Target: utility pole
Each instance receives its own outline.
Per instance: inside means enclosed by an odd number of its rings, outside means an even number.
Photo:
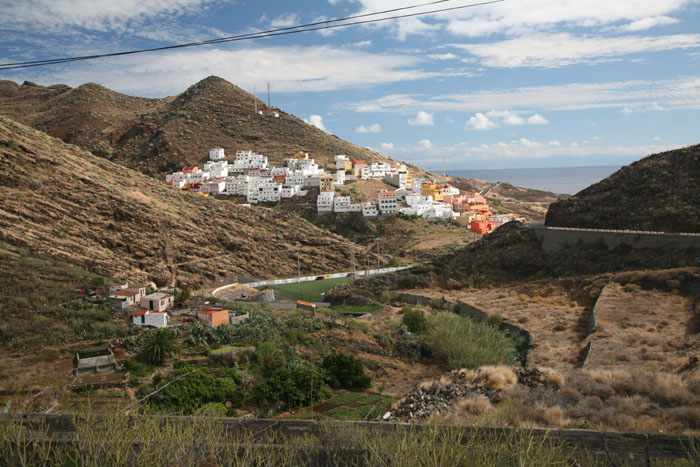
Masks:
[[[376,237],[375,240],[376,245],[377,249],[377,268],[379,274],[380,264],[380,254],[379,243],[380,237]]]
[[[267,82],[267,88],[268,106],[268,112],[271,116],[272,115],[271,102],[270,93],[270,89],[271,83],[269,82]]]
[[[297,242],[295,246],[296,246],[297,250],[297,255],[298,263],[297,261],[298,267],[298,280],[297,285],[298,295],[298,299],[300,299],[301,290],[300,283],[300,250],[301,244]]]

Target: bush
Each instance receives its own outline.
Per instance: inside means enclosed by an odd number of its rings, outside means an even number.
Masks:
[[[515,353],[515,343],[503,333],[487,324],[479,323],[452,313],[442,312],[427,317],[430,330],[424,337],[424,342],[434,356],[443,361],[450,369],[475,368],[485,365],[512,364]]]
[[[365,373],[361,360],[356,357],[339,353],[333,353],[324,359],[321,367],[323,371],[325,381],[334,389],[344,388],[345,389],[355,389],[360,390],[368,388],[370,386],[372,378]]]
[[[183,362],[177,362],[172,373],[163,379],[154,380],[154,386],[157,380],[158,387],[164,387],[161,391],[148,400],[151,405],[160,408],[169,413],[178,412],[185,414],[191,414],[196,410],[212,402],[224,404],[230,402],[232,406],[240,406],[243,400],[243,394],[236,385],[241,381],[234,369],[227,369],[217,374],[211,374],[202,369],[192,372],[194,368]],[[175,382],[176,378],[191,372],[192,373]]]
[[[273,407],[282,401],[287,408],[303,405],[308,405],[313,401],[327,397],[329,393],[320,374],[307,366],[301,365],[292,368],[286,367],[277,369],[263,381],[255,387],[253,396],[256,403],[264,407]]]
[[[411,333],[416,334],[421,334],[427,331],[428,326],[427,321],[423,313],[419,311],[411,310],[404,312],[402,320],[403,323]]]

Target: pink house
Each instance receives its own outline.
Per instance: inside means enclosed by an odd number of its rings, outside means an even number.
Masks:
[[[158,312],[162,312],[172,308],[174,304],[174,298],[172,295],[163,293],[155,293],[144,296],[142,299],[141,297],[140,306],[143,308],[150,311]]]

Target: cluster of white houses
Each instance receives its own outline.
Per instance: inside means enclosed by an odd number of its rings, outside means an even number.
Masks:
[[[215,148],[210,151],[210,161],[206,162],[203,168],[195,167],[184,167],[181,171],[166,175],[166,183],[181,189],[208,195],[216,194],[245,196],[248,203],[269,202],[277,202],[297,196],[305,196],[309,188],[315,187],[331,189],[335,186],[344,185],[346,178],[345,162],[348,158],[342,155],[336,156],[336,167],[343,166],[333,174],[326,173],[306,152],[299,152],[291,158],[284,159],[282,167],[269,166],[267,157],[250,151],[237,151],[233,163],[225,160],[224,148]]]

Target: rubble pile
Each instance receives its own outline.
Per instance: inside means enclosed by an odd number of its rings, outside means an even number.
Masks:
[[[484,367],[476,370],[469,370],[463,369],[450,372],[435,380],[420,383],[400,400],[396,407],[381,417],[382,421],[418,421],[427,418],[433,414],[444,414],[457,411],[460,401],[467,399],[486,399],[492,404],[497,404],[503,400],[502,391],[507,387],[519,384],[530,388],[541,387],[558,389],[558,385],[552,383],[551,375],[535,368]]]

